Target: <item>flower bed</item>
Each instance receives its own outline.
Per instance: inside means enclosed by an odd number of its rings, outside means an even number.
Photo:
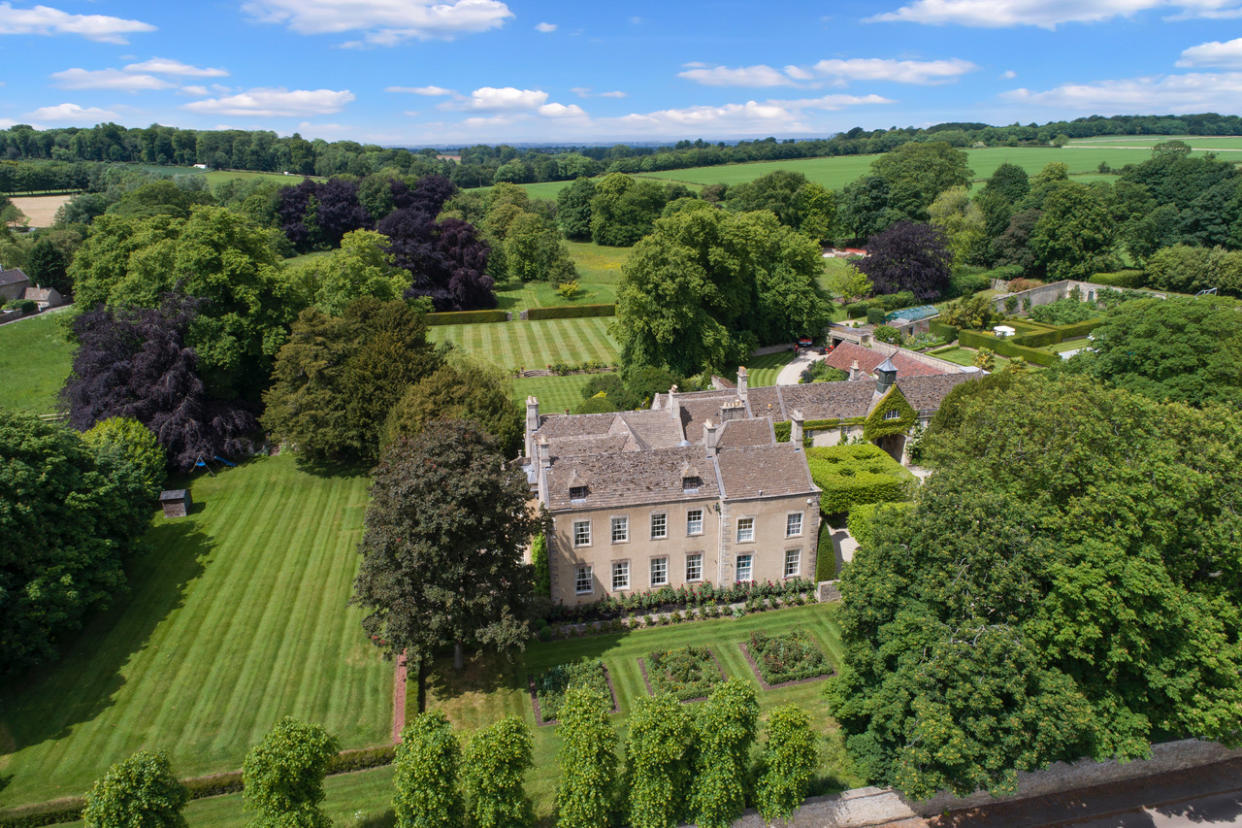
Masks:
[[[647,655],[644,671],[649,687],[653,694],[670,693],[679,700],[684,701],[706,697],[716,685],[724,679],[723,673],[711,650],[705,647],[688,646],[667,650],[653,651]]]
[[[818,677],[830,674],[831,669],[823,653],[808,634],[801,630],[795,630],[783,635],[771,636],[759,631],[752,631],[747,649],[764,682],[771,685]]]
[[[810,579],[792,578],[776,582],[772,581],[739,583],[726,587],[717,587],[710,583],[689,587],[683,586],[675,589],[670,587],[628,593],[624,596],[608,597],[591,604],[568,606],[558,604],[551,607],[546,620],[550,623],[580,623],[600,620],[604,621],[638,615],[746,602],[751,599],[785,599],[787,603],[800,594],[812,594],[816,583]]]
[[[613,699],[611,688],[603,662],[597,659],[570,662],[556,665],[532,681],[532,692],[536,701],[536,719],[542,723],[550,722],[557,719],[565,691],[571,686],[578,684],[587,684]]]

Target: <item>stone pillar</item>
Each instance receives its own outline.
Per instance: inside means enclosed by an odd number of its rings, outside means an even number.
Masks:
[[[747,402],[748,388],[748,370],[743,366],[739,366],[737,373],[737,392],[738,396],[743,402]]]
[[[540,426],[539,403],[537,397],[529,395],[526,399],[526,419],[525,430],[526,438],[525,453],[528,458],[533,457],[533,453],[535,449],[532,438],[534,433]]]

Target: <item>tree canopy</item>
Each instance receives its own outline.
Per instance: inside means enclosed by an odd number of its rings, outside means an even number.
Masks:
[[[943,231],[935,226],[902,221],[894,224],[868,240],[867,246],[868,256],[856,262],[855,267],[870,279],[876,292],[886,294],[910,291],[921,300],[936,299],[948,288],[953,254],[949,248]]]
[[[512,399],[511,382],[495,369],[468,361],[459,361],[445,364],[409,387],[393,406],[386,419],[381,437],[381,449],[402,437],[412,436],[422,431],[431,421],[459,419],[472,421],[497,440],[502,452],[509,457],[516,456],[521,449],[523,434],[522,413]]]
[[[165,754],[139,750],[127,759],[111,766],[102,778],[96,781],[87,795],[82,818],[86,828],[183,828],[187,824],[181,810],[189,799],[189,792],[173,773],[169,760]]]
[[[1242,532],[1242,422],[1230,410],[1158,403],[1084,379],[1006,372],[1002,377],[964,385],[924,440],[924,460],[937,471],[920,490],[914,510],[887,513],[842,579],[844,664],[830,686],[830,706],[846,732],[848,749],[872,780],[920,798],[937,791],[1005,790],[1014,785],[1014,772],[1087,756],[1099,759],[1145,757],[1152,741],[1190,737],[1234,743],[1242,736],[1241,557],[1237,540]]]

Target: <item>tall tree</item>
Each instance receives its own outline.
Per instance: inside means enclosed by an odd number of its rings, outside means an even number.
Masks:
[[[928,217],[927,208],[939,194],[950,188],[969,186],[972,176],[965,151],[955,148],[943,141],[908,142],[874,160],[871,166],[873,174],[885,181],[889,189],[889,205],[910,221],[926,221]]]
[[[520,451],[523,429],[520,410],[513,400],[512,387],[508,379],[496,370],[476,363],[462,361],[444,365],[410,387],[393,406],[385,422],[381,438],[381,449],[403,436],[414,436],[434,420],[457,419],[473,421],[495,438],[505,456],[513,457]]]
[[[611,173],[595,184],[595,193],[590,202],[590,223],[592,239],[598,244],[613,246],[631,246],[651,231],[653,223],[670,199],[664,187],[657,182],[645,179],[636,179],[621,173]]]
[[[1064,182],[1049,191],[1043,202],[1042,211],[1030,239],[1030,248],[1050,277],[1058,279],[1084,279],[1095,273],[1114,269],[1113,247],[1116,239],[1117,226],[1111,211],[1111,194],[1107,186],[1085,185],[1073,182]]]
[[[286,268],[286,273],[299,307],[313,307],[328,315],[341,316],[351,302],[365,295],[384,301],[401,299],[409,283],[409,274],[391,262],[387,252],[388,240],[382,234],[367,230],[357,230],[343,235],[339,249]]]
[[[509,466],[494,440],[470,425],[453,420],[431,423],[418,436],[397,441],[386,449],[377,468],[360,549],[363,559],[351,601],[367,609],[364,627],[390,655],[405,651],[417,665],[419,710],[425,705],[425,682],[430,659],[438,647],[454,644],[456,666],[460,669],[467,644],[504,650],[523,645],[529,632],[524,610],[532,589],[530,568],[522,562],[522,552],[543,522],[528,509],[529,487],[521,471]]]
[[[367,296],[351,302],[342,317],[330,317],[312,308],[303,312],[292,328],[290,339],[278,355],[271,386],[265,394],[264,427],[276,437],[294,443],[302,456],[312,463],[369,461],[378,456],[380,433],[390,409],[408,387],[434,372],[442,363],[442,351],[427,341],[424,315],[402,300],[383,302]]]
[[[617,759],[616,752],[617,735],[608,718],[609,701],[602,691],[588,686],[573,686],[566,690],[558,715],[562,743],[558,753],[558,763],[561,774],[556,796],[557,823],[560,828],[608,828],[612,825]]]
[[[789,819],[795,810],[805,799],[818,763],[815,735],[811,728],[809,717],[799,706],[790,704],[782,706],[772,711],[767,724],[767,739],[762,756],[756,794],[758,810],[766,820]]]
[[[475,732],[467,744],[464,756],[464,783],[467,799],[467,811],[471,828],[525,828],[534,822],[532,803],[523,788],[523,776],[533,765],[533,742],[529,727],[517,716],[509,716]]]
[[[625,783],[629,793],[628,817],[634,828],[677,828],[687,813],[695,739],[694,721],[690,712],[671,694],[664,694],[654,697],[643,696],[638,700],[630,716],[626,747],[627,775]]]
[[[875,292],[885,294],[911,290],[918,299],[927,300],[936,299],[948,288],[953,256],[947,245],[943,231],[933,225],[899,222],[867,240],[868,256],[856,262],[854,266],[871,280]]]
[[[418,714],[406,727],[396,748],[394,781],[395,791],[393,803],[398,828],[456,828],[464,824],[465,810],[459,781],[461,746],[446,716],[440,710]]]
[[[749,759],[757,728],[758,702],[754,687],[749,683],[735,679],[718,684],[700,710],[696,726],[698,744],[691,798],[696,824],[702,828],[729,828],[744,810],[746,792],[745,783],[749,776]]]
[[[586,241],[591,239],[591,201],[596,193],[595,184],[588,178],[578,178],[570,186],[563,189],[557,194],[558,222],[566,238],[576,241]]]
[[[319,807],[325,796],[323,785],[329,763],[338,750],[337,742],[319,725],[307,724],[287,716],[274,725],[259,743],[248,752],[243,763],[244,802],[247,808],[258,813],[249,824],[252,828],[329,828],[331,820]]]
[[[86,796],[86,804],[81,817],[86,828],[184,828],[187,823],[181,811],[189,798],[189,792],[173,773],[166,754],[140,750],[125,760],[111,766],[102,778],[96,781]]]
[[[38,286],[54,288],[63,295],[72,295],[72,281],[68,278],[66,258],[58,246],[48,239],[40,238],[31,249],[26,265],[26,272]]]

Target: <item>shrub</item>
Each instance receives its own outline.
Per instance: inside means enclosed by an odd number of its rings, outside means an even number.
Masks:
[[[715,689],[701,710],[696,726],[699,746],[690,802],[699,828],[729,828],[742,813],[745,802],[745,781],[748,777],[750,752],[757,726],[758,706],[756,691],[750,683],[734,679],[722,684]]]
[[[951,342],[957,338],[958,332],[957,328],[939,320],[932,320],[929,324],[929,333],[938,337],[946,342]]]
[[[1101,316],[1101,311],[1095,302],[1084,302],[1071,297],[1066,297],[1044,305],[1033,307],[1030,311],[1031,318],[1043,323],[1055,325],[1064,325],[1082,322]]]
[[[881,324],[874,330],[874,336],[878,341],[890,344],[898,344],[902,341],[902,336],[899,330],[886,324]]]
[[[880,325],[884,323],[886,316],[885,310],[881,307],[872,306],[867,308],[866,315],[866,320],[869,324]]]
[[[504,322],[508,320],[508,312],[501,310],[478,310],[474,311],[452,311],[426,314],[424,318],[428,326],[459,324]]]
[[[715,686],[722,681],[720,670],[709,648],[693,646],[687,646],[668,650],[656,650],[647,655],[648,678],[654,693],[669,693],[681,701],[707,696]]]
[[[140,750],[124,761],[113,765],[102,778],[95,782],[87,796],[82,818],[86,828],[180,828],[187,825],[181,811],[190,796],[185,787],[174,775],[166,754]]]
[[[815,736],[806,713],[797,706],[792,704],[779,707],[772,711],[767,727],[767,739],[760,762],[756,795],[757,808],[766,821],[787,820],[805,799],[818,762]]]
[[[1017,293],[1035,288],[1043,285],[1045,283],[1040,280],[1021,277],[1010,280],[1007,284],[1007,288],[1010,293]]]
[[[320,825],[327,819],[318,808],[324,797],[323,781],[331,760],[337,751],[336,741],[319,725],[305,724],[287,715],[265,735],[262,741],[248,752],[243,763],[244,801],[247,807],[258,812],[257,823],[275,825],[296,815],[294,824]]]
[[[850,534],[861,547],[865,547],[871,542],[873,528],[877,519],[883,519],[883,513],[890,515],[902,510],[913,508],[914,504],[910,502],[889,502],[887,503],[859,504],[852,507],[849,511],[847,522],[847,527]]]
[[[815,578],[816,582],[821,582],[831,580],[836,577],[836,568],[837,564],[835,546],[832,537],[833,529],[826,519],[821,519],[818,538],[816,567]]]
[[[535,687],[542,717],[545,722],[556,720],[566,693],[571,687],[586,685],[607,695],[609,691],[605,675],[603,662],[598,659],[582,660],[555,665],[535,680]]]
[[[847,318],[852,319],[857,319],[866,317],[869,305],[865,302],[858,302],[847,305],[845,309]]]
[[[887,312],[909,307],[916,305],[919,302],[912,291],[907,290],[889,294],[876,295],[870,303],[873,307],[877,304]]]
[[[559,306],[532,308],[527,311],[527,320],[596,317],[615,316],[615,304],[608,304],[594,304],[571,306]]]
[[[971,270],[962,270],[951,275],[949,288],[945,298],[954,298],[973,295],[973,294],[991,288],[991,281],[987,274],[981,273]]]
[[[795,630],[780,636],[770,636],[760,631],[752,632],[748,644],[749,651],[764,680],[770,685],[824,675],[831,671],[824,654],[804,630]]]
[[[1088,281],[1093,283],[1122,288],[1139,288],[1146,285],[1146,273],[1142,270],[1135,270],[1131,269],[1093,274]]]
[[[563,298],[570,300],[575,299],[581,293],[581,289],[578,280],[571,280],[562,283],[556,286],[557,293]]]
[[[854,504],[906,500],[913,476],[885,452],[872,444],[809,448],[805,451],[814,482],[821,488],[821,511],[825,514],[844,514]]]

